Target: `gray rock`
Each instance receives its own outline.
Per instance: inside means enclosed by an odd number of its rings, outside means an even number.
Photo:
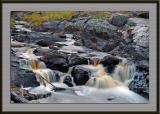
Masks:
[[[127,24],[131,26],[135,26],[138,25],[141,26],[139,25],[144,26],[149,26],[149,19],[137,18],[128,18]]]
[[[61,21],[56,20],[54,21],[50,21],[42,23],[41,27],[41,31],[55,31],[57,29],[60,22]]]
[[[110,19],[110,23],[116,26],[120,27],[126,24],[127,22],[128,16],[123,14],[115,13],[114,15],[113,13]]]
[[[142,47],[147,48],[149,47],[149,27],[143,26],[136,26],[132,32],[133,36],[133,42],[137,43],[135,44]]]
[[[111,38],[116,31],[117,29],[118,28],[112,25],[106,20],[94,19],[90,19],[90,21],[89,19],[85,25],[85,30],[88,31],[94,35],[96,35],[103,38]]]
[[[100,51],[108,52],[114,49],[119,43],[122,39],[119,37],[113,36],[112,38],[104,39],[98,37],[86,32],[85,32],[81,34],[81,38],[83,45],[89,48]]]

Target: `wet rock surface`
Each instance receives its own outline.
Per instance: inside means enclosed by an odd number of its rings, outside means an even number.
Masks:
[[[39,86],[39,82],[36,81],[35,73],[29,70],[20,68],[19,65],[19,57],[18,59],[15,55],[11,55],[11,84],[18,86],[16,87],[21,87],[19,86],[23,85],[23,87],[34,87]]]

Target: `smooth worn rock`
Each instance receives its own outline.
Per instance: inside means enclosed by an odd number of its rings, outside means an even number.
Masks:
[[[75,67],[74,66],[72,73],[71,73],[73,77],[74,81],[76,85],[85,85],[87,81],[88,81],[91,74],[91,71],[89,69],[85,69],[87,68],[79,65]]]
[[[53,69],[54,70],[58,70],[63,72],[67,72],[68,71],[67,56],[64,54],[57,51],[49,51],[51,52],[47,52],[42,58],[42,61],[44,61],[47,67]]]

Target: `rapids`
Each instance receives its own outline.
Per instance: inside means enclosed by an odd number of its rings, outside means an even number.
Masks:
[[[128,60],[124,59],[117,65],[113,73],[111,74],[107,73],[105,70],[104,66],[100,63],[100,59],[95,57],[93,57],[89,60],[88,58],[88,65],[82,65],[87,68],[92,70],[92,72],[88,80],[85,85],[81,86],[76,86],[76,85],[73,81],[73,76],[72,78],[71,73],[74,67],[70,67],[67,73],[59,78],[58,80],[54,73],[51,69],[47,68],[44,62],[40,61],[40,56],[36,56],[33,52],[35,48],[31,48],[27,50],[27,51],[19,53],[18,56],[22,58],[19,61],[20,67],[24,69],[32,70],[36,75],[36,79],[40,84],[40,86],[36,87],[32,87],[22,88],[27,90],[32,94],[37,94],[42,93],[44,94],[50,92],[53,94],[49,97],[37,100],[33,100],[29,102],[34,103],[39,103],[37,102],[44,103],[144,103],[148,102],[146,99],[135,93],[129,90],[128,87],[129,82],[133,79],[134,75],[136,72],[136,68],[134,64],[129,62]],[[69,38],[66,43],[64,42],[60,42],[66,44],[67,46],[68,47],[73,46],[74,41],[73,40],[71,35],[68,35]],[[69,76],[72,81],[73,87],[69,87],[65,84],[64,83],[64,79]],[[54,86],[55,87],[65,88],[65,90],[59,92],[53,91]]]

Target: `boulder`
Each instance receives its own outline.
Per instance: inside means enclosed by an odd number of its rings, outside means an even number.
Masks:
[[[106,68],[107,72],[108,73],[112,73],[114,70],[117,64],[119,64],[122,60],[119,58],[115,56],[109,55],[107,56],[106,56],[102,59],[100,63],[102,63],[105,68]]]
[[[149,26],[148,22],[149,24],[149,19],[138,18],[134,17],[135,18],[128,18],[127,25],[132,26],[137,26],[135,25],[144,26]]]
[[[85,31],[87,31],[91,33],[93,35],[103,38],[108,39],[106,38],[111,38],[116,31],[117,31],[117,27],[116,27],[112,25],[106,20],[95,19],[92,19],[88,20],[85,24],[84,29],[85,27]]]
[[[11,72],[12,70],[11,77],[11,84],[17,86],[17,87],[21,87],[22,84],[24,88],[25,87],[32,87],[39,86],[39,82],[37,82],[36,78],[35,73],[29,70],[25,69],[21,69],[19,65],[19,58],[17,57],[13,54],[11,56]]]
[[[79,27],[75,26],[74,23],[70,22],[68,22],[65,26],[65,31],[69,32],[70,33],[76,32],[80,30]]]
[[[100,51],[107,52],[108,52],[114,49],[119,43],[122,39],[119,37],[114,36],[111,38],[106,39],[102,39],[89,33],[85,32],[81,33],[81,38],[83,45],[89,48]]]
[[[137,46],[142,46],[140,47],[148,48],[149,46],[149,27],[143,26],[136,26],[132,32],[133,36],[133,42],[136,43]]]
[[[113,13],[110,19],[110,23],[114,25],[119,27],[124,26],[127,22],[128,16],[123,14],[115,13],[114,15]]]
[[[144,54],[137,51],[136,50],[135,46],[134,46],[130,44],[126,44],[121,42],[115,49],[109,52],[109,54],[116,56],[119,56],[124,58],[131,59],[133,61],[140,61],[146,59],[147,59],[145,55],[142,55]]]
[[[81,57],[76,54],[72,54],[70,55],[69,55],[67,59],[68,59],[68,65],[71,66],[80,65],[84,64],[88,64],[88,60],[87,62],[88,59],[83,57]]]
[[[129,89],[135,92],[136,93],[137,93],[146,98],[149,99],[149,74],[145,72],[140,72],[142,73],[138,72],[140,73],[136,73],[136,75],[135,75],[133,80],[131,82],[128,87],[129,87]]]
[[[147,11],[134,11],[133,14],[138,17],[143,18],[147,18],[148,20],[149,16],[149,12]]]
[[[90,34],[90,33],[85,32],[81,34],[81,37],[83,45],[89,48],[96,50],[102,51],[104,46],[106,45],[104,44],[106,44],[104,39],[100,39]]]
[[[56,20],[51,20],[53,21],[50,21],[42,23],[41,28],[40,26],[41,31],[54,31],[58,29],[58,24],[59,26],[60,21]]]
[[[67,56],[67,55],[57,51],[53,50],[52,51],[45,53],[43,57],[42,56],[41,60],[44,61],[47,67],[54,70],[58,70],[63,72],[67,72],[68,71]]]
[[[85,85],[87,81],[88,81],[91,74],[91,72],[89,68],[88,70],[85,66],[81,65],[76,65],[78,66],[74,67],[71,73],[71,74],[73,77],[74,81],[76,85]]]

